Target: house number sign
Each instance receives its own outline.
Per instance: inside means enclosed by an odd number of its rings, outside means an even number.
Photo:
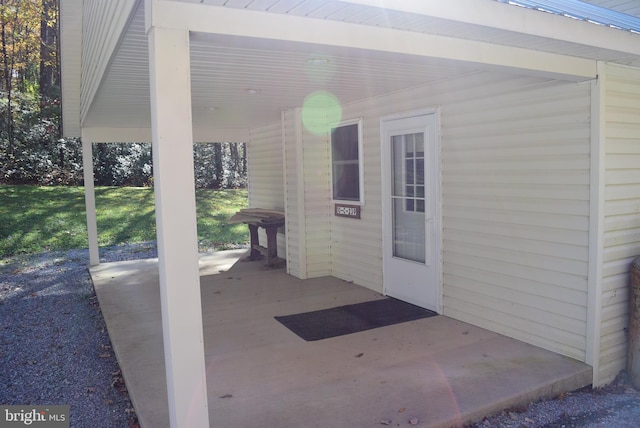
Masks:
[[[335,216],[345,217],[349,218],[360,219],[360,206],[356,205],[339,204],[335,204]]]

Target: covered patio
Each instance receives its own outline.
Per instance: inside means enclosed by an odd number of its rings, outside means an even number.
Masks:
[[[158,260],[91,268],[114,344],[143,424],[178,427],[241,426],[359,426],[411,419],[456,424],[490,409],[536,398],[534,393],[567,390],[590,383],[597,387],[611,381],[625,366],[628,317],[627,266],[639,252],[640,126],[640,12],[635,0],[580,2],[582,7],[551,8],[546,1],[440,0],[427,2],[364,0],[115,0],[110,1],[64,0],[59,4],[64,136],[82,138],[85,193],[90,265],[100,263],[92,154],[94,143],[152,141]],[[276,237],[289,273],[248,269],[244,264],[198,272],[198,240],[194,183],[193,142],[247,142],[249,206],[285,212],[286,222]],[[272,317],[377,298],[379,292],[446,315],[311,343],[302,341],[275,322]],[[564,370],[578,366],[578,382]],[[360,211],[350,218],[340,215],[342,209]],[[522,341],[507,340],[479,327]]]
[[[247,250],[234,250],[201,255],[200,260],[201,288],[209,417],[211,426],[230,427],[329,427],[408,426],[417,421],[419,427],[458,426],[500,410],[582,387],[592,382],[592,367],[577,361],[444,316],[438,316],[307,343],[276,321],[274,317],[384,298],[380,294],[349,282],[330,277],[301,280],[286,274],[283,269],[266,269],[263,263],[241,261]],[[169,422],[157,259],[100,264],[90,270],[104,318],[134,406],[143,427],[169,427]]]

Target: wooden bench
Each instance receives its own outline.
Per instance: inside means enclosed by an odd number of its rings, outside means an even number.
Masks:
[[[243,209],[230,218],[228,223],[244,223],[248,225],[250,234],[250,242],[251,252],[249,258],[251,260],[259,260],[266,257],[265,264],[271,267],[281,266],[285,261],[277,256],[277,236],[278,228],[282,227],[285,223],[285,217],[283,212],[263,209],[259,208],[250,208],[248,209]],[[260,245],[258,231],[260,227],[265,229],[267,237],[266,247]]]

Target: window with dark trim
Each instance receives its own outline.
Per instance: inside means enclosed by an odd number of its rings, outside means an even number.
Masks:
[[[331,146],[332,168],[333,200],[339,200],[352,201],[361,202],[361,163],[360,130],[360,122],[357,121],[344,124],[331,128]]]

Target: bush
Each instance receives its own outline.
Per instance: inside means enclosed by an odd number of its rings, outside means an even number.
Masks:
[[[3,125],[0,131],[0,184],[75,185],[83,184],[82,145],[78,138],[57,138],[60,133],[60,107],[58,98],[40,100],[38,94],[22,93],[13,93],[11,121],[9,120],[7,94],[0,94],[0,117]],[[127,186],[144,187],[153,185],[152,147],[150,143],[99,143],[93,145],[93,158],[95,183],[99,186]],[[194,168],[196,188],[222,189],[247,187],[245,144],[223,143],[194,144]]]

